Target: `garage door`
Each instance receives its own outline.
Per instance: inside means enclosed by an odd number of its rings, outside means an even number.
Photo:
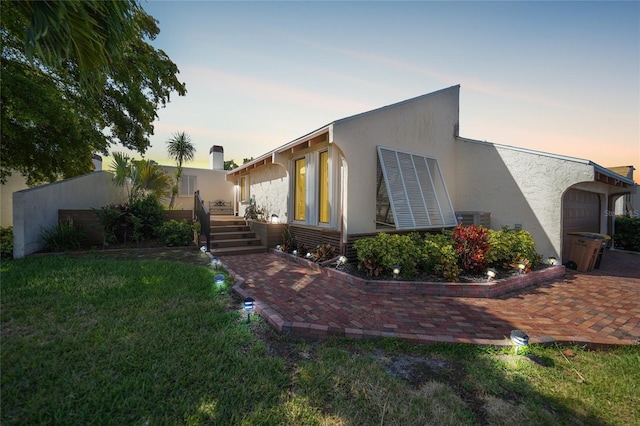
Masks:
[[[599,194],[586,191],[571,189],[566,192],[563,198],[563,262],[567,260],[569,242],[567,236],[568,232],[589,232],[600,233],[600,220],[601,216],[600,199]]]

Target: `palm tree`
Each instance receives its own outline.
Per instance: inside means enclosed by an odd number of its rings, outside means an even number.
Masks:
[[[155,161],[149,160],[132,160],[128,155],[118,152],[114,152],[111,167],[114,173],[113,181],[118,186],[124,186],[126,189],[129,203],[141,199],[150,194],[152,194],[159,198],[168,195],[171,184],[171,179],[160,167]]]
[[[173,208],[179,188],[179,184],[182,172],[182,166],[184,162],[193,160],[196,149],[191,142],[190,136],[183,132],[175,133],[172,138],[167,141],[168,156],[177,162],[177,166],[175,174],[175,185],[173,186],[169,208]]]

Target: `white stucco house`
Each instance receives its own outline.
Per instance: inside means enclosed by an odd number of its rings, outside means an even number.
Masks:
[[[455,226],[460,216],[495,229],[521,227],[532,234],[539,253],[545,256],[566,257],[566,234],[572,230],[612,234],[613,212],[617,198],[637,192],[630,166],[625,168],[629,173],[625,176],[587,160],[475,140],[459,136],[459,85],[332,122],[273,150],[227,173],[227,180],[235,185],[235,209],[241,217],[251,198],[266,210],[268,218],[275,214],[289,224],[292,237],[309,247],[328,242],[347,254],[356,239],[385,230],[392,232],[406,232]]]

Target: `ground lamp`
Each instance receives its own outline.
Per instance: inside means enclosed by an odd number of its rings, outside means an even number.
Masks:
[[[298,254],[298,251],[297,250],[293,250],[292,254],[295,256],[299,255]]]
[[[518,354],[519,348],[519,347],[528,345],[529,340],[529,336],[525,333],[523,331],[517,330],[512,330],[511,333],[510,338],[513,343],[514,343],[515,347],[515,353]]]
[[[491,281],[492,279],[496,277],[497,273],[497,272],[495,269],[491,268],[486,271],[487,278],[488,277],[487,281]]]
[[[248,297],[244,299],[244,309],[247,313],[247,323],[251,322],[250,321],[250,317],[253,312],[255,308],[255,301],[252,297]]]
[[[280,251],[281,249],[281,245],[277,245],[276,248],[276,250]]]
[[[275,224],[279,223],[279,219],[278,215],[274,214],[272,214],[271,219],[271,223]]]
[[[205,247],[204,245],[200,247],[201,252],[205,253],[207,250],[206,245]]]
[[[312,255],[309,251],[306,255],[306,258],[309,259],[313,256]]]
[[[339,269],[345,265],[347,261],[347,260],[346,256],[342,255],[338,258],[338,259],[336,263],[336,268]]]
[[[518,274],[520,274],[524,273],[525,265],[526,264],[522,263],[523,262],[517,264],[518,272]]]
[[[400,266],[398,265],[394,265],[393,268],[394,279],[397,278],[400,273]]]
[[[217,271],[218,267],[219,263],[220,263],[218,258],[216,257],[212,257],[211,262],[211,264]]]
[[[549,257],[548,262],[549,265],[552,266],[556,266],[557,264],[557,259],[554,257]]]
[[[225,280],[225,276],[222,274],[218,274],[214,276],[214,282],[217,288],[220,289],[224,284]]]

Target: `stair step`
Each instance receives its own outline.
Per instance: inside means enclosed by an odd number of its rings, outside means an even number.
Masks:
[[[246,220],[220,220],[210,219],[210,225],[213,226],[248,226]]]
[[[241,239],[233,239],[223,240],[211,239],[210,244],[210,249],[219,248],[237,247],[256,246],[262,246],[261,242],[259,238],[245,238]]]
[[[255,232],[250,231],[244,232],[210,232],[210,240],[234,240],[251,239],[256,238]]]
[[[232,232],[251,232],[251,228],[248,226],[230,226],[226,225],[228,226],[210,226],[210,231],[211,233]]]
[[[251,246],[237,247],[233,247],[210,249],[211,254],[218,257],[236,255],[258,253],[262,253],[267,252],[267,246]]]

